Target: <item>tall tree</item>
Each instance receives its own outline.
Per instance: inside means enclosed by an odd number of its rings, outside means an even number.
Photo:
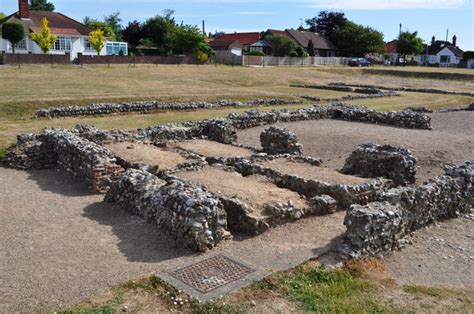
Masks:
[[[201,43],[205,42],[205,38],[201,31],[198,27],[189,25],[181,25],[178,27],[174,28],[172,32],[169,35],[169,44],[171,49],[174,54],[190,54],[195,53],[198,49]]]
[[[397,45],[397,52],[405,56],[408,55],[415,55],[421,53],[424,49],[423,40],[418,37],[418,32],[413,32],[405,31],[400,34],[398,38]]]
[[[31,33],[30,36],[33,41],[38,45],[45,54],[48,53],[54,43],[57,39],[57,36],[51,34],[51,31],[48,25],[48,21],[45,17],[41,21],[41,33]]]
[[[332,34],[340,29],[346,24],[347,20],[344,13],[340,12],[326,11],[321,11],[317,16],[306,20],[306,24],[310,27],[310,32],[317,32],[321,34],[326,37],[330,37]]]
[[[31,10],[38,11],[45,11],[52,12],[56,9],[55,8],[54,4],[49,2],[46,0],[31,0],[29,5],[29,9]]]
[[[160,51],[160,53],[166,55],[170,50],[169,36],[177,26],[174,18],[173,17],[174,11],[170,10],[165,10],[163,15],[158,15],[154,17],[147,20],[143,26],[143,30],[145,38],[149,39]]]
[[[348,21],[343,27],[334,33],[330,38],[333,43],[338,47],[342,56],[349,57],[362,57],[369,53],[384,53],[384,42],[382,33],[370,27],[365,27],[350,21]]]
[[[285,36],[281,35],[270,35],[265,38],[266,41],[272,46],[273,54],[276,56],[282,57],[289,56],[291,52],[293,52],[297,47],[296,43],[289,38]]]
[[[144,36],[141,23],[135,20],[135,21],[129,23],[127,27],[123,29],[122,34],[123,40],[124,40],[129,43],[132,47],[132,48],[136,48],[140,43],[140,41]]]
[[[114,39],[121,41],[122,39],[122,30],[123,32],[122,20],[120,17],[120,12],[116,12],[111,14],[104,17],[104,23],[110,26],[114,33],[116,38]]]
[[[23,25],[18,23],[4,23],[2,27],[2,38],[10,42],[12,46],[12,51],[14,54],[16,50],[15,47],[21,40],[23,40],[25,33]]]

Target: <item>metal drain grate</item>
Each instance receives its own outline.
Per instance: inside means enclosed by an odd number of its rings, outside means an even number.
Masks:
[[[169,275],[204,294],[210,292],[228,284],[243,278],[248,275],[256,271],[256,270],[246,266],[225,256],[218,255],[172,272]]]

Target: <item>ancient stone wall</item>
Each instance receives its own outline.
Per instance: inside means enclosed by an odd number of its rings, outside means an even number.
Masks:
[[[7,151],[7,163],[12,167],[23,169],[40,169],[51,168],[58,165],[71,174],[85,179],[89,184],[91,191],[95,193],[105,193],[108,189],[113,181],[123,172],[123,168],[116,164],[116,160],[112,152],[103,147],[77,135],[71,131],[60,129],[45,129],[41,133],[34,135],[23,136],[19,138],[19,144]]]
[[[94,104],[87,106],[73,106],[53,107],[36,111],[35,116],[38,118],[47,117],[51,118],[75,116],[82,116],[105,115],[115,113],[142,112],[149,112],[161,110],[173,110],[178,111],[202,109],[210,109],[224,107],[247,107],[265,105],[298,104],[302,102],[297,100],[273,99],[258,99],[252,101],[244,102],[223,100],[212,102],[171,103],[155,101],[150,101],[123,103],[104,103]]]
[[[297,135],[285,128],[274,127],[270,127],[262,132],[260,136],[261,145],[263,149],[267,154],[274,155],[282,154],[301,155],[303,151],[302,145],[298,143]]]
[[[348,157],[342,170],[342,173],[350,175],[358,175],[369,178],[378,177],[384,177],[392,180],[398,185],[404,185],[410,183],[414,183],[416,179],[417,168],[416,166],[417,162],[416,158],[412,155],[411,151],[405,148],[388,145],[381,146],[371,143],[359,145],[355,151]]]
[[[345,257],[360,258],[382,255],[403,246],[406,242],[405,237],[416,230],[440,220],[457,217],[461,214],[471,212],[474,205],[474,159],[459,166],[447,166],[446,175],[435,177],[423,185],[416,187],[405,187],[389,190],[381,194],[380,201],[363,206],[354,204],[348,211],[345,219],[346,231],[344,244],[341,248],[341,252]]]
[[[175,178],[169,178],[165,181],[143,170],[128,169],[122,177],[114,183],[105,198],[106,201],[120,205],[123,209],[145,218],[159,227],[167,229],[174,239],[195,251],[203,252],[214,247],[218,243],[230,234],[226,231],[227,223],[226,213],[219,198],[197,186],[189,184]]]
[[[388,187],[393,186],[391,182],[383,179],[374,179],[366,183],[357,185],[337,184],[308,179],[299,176],[284,174],[272,168],[256,163],[257,160],[263,160],[272,157],[254,156],[251,160],[243,158],[234,158],[206,159],[211,163],[217,163],[232,167],[244,176],[255,175],[262,175],[272,180],[278,187],[289,189],[303,195],[309,199],[326,195],[334,199],[340,209],[346,209],[353,204],[366,204],[377,200],[379,192]],[[320,209],[312,207],[305,211],[305,215],[312,214],[322,214]],[[287,158],[290,160],[295,158],[295,156],[285,155],[279,155],[278,158]],[[302,159],[301,162],[307,162]]]

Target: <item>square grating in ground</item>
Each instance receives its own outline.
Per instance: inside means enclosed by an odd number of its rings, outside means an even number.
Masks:
[[[211,292],[223,286],[243,278],[256,271],[256,270],[246,266],[225,256],[218,255],[172,272],[169,275],[204,294]]]

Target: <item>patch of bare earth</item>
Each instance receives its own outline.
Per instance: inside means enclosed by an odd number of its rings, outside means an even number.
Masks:
[[[260,162],[258,163],[263,166],[278,170],[284,174],[300,176],[306,179],[311,179],[328,183],[335,184],[360,185],[369,182],[370,179],[347,175],[342,174],[336,170],[312,165],[304,162],[296,162],[281,158]]]
[[[304,149],[306,155],[322,158],[324,167],[341,170],[347,157],[361,144],[371,142],[379,144],[388,144],[404,146],[410,149],[418,160],[418,182],[420,183],[436,175],[443,174],[442,165],[446,163],[453,163],[457,164],[474,157],[474,116],[474,112],[464,111],[440,114],[432,114],[432,124],[433,130],[423,130],[407,129],[381,125],[331,120],[322,120],[282,123],[277,125],[285,127],[296,133]],[[260,148],[260,134],[267,126],[238,131],[238,142]]]
[[[226,171],[216,167],[207,167],[201,170],[190,172],[181,172],[175,175],[179,177],[205,186],[212,191],[232,198],[237,198],[249,203],[255,211],[262,211],[265,204],[276,203],[274,202],[287,203],[290,199],[296,208],[303,208],[307,207],[307,202],[298,193],[278,187],[266,177],[255,175],[244,177],[240,174],[236,172]]]
[[[407,246],[402,250],[388,257],[386,261],[389,273],[394,277],[399,284],[419,285],[445,287],[456,289],[471,289],[474,293],[474,221],[464,218],[459,218],[439,223],[421,230],[417,231],[412,239],[413,244]]]
[[[140,143],[122,142],[124,143],[117,143],[106,145],[106,147],[119,157],[129,162],[149,165],[154,166],[158,165],[162,169],[173,169],[178,165],[186,162],[186,159],[178,153],[161,149],[154,146]]]
[[[103,196],[89,194],[86,184],[81,183],[80,178],[73,179],[62,171],[50,170],[25,172],[0,167],[0,256],[0,313],[37,312],[69,307],[80,301],[103,293],[112,287],[129,280],[172,268],[186,265],[193,262],[198,256],[177,244],[165,231],[113,205],[102,202]],[[267,271],[279,271],[294,267],[309,259],[326,252],[334,246],[345,229],[343,222],[345,213],[339,212],[329,216],[313,217],[270,229],[262,235],[248,239],[236,237],[232,240],[222,242],[210,253],[221,253],[238,258]]]
[[[222,144],[214,141],[204,140],[191,140],[189,141],[179,142],[173,145],[175,147],[207,157],[249,157],[255,153],[251,150],[231,145]]]

